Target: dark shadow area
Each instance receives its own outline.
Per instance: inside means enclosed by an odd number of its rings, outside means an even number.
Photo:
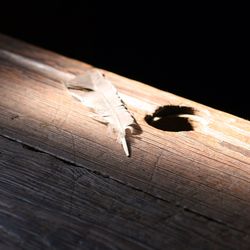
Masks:
[[[0,18],[0,32],[36,45],[108,70],[201,103],[236,115],[248,119],[250,118],[249,110],[246,101],[248,97],[248,76],[245,64],[246,60],[241,60],[240,55],[245,55],[244,44],[245,39],[241,35],[240,27],[243,27],[242,23],[238,26],[230,21],[232,16],[222,18],[222,13],[229,13],[217,7],[210,11],[206,5],[207,14],[203,9],[197,12],[197,5],[193,6],[189,3],[176,6],[172,3],[144,3],[138,6],[128,2],[120,4],[92,1],[71,2],[53,1],[46,3],[42,1],[28,3],[13,1],[9,1],[1,6],[2,12]],[[233,32],[233,27],[237,27],[237,35]],[[238,38],[233,41],[232,37]]]
[[[194,126],[192,124],[192,120],[190,115],[195,115],[195,111],[193,108],[184,106],[175,106],[170,105],[166,106],[160,107],[151,115],[146,115],[145,120],[149,125],[161,130],[166,131],[178,132],[183,131],[190,131],[194,130]],[[189,115],[189,117],[184,117],[182,116]]]

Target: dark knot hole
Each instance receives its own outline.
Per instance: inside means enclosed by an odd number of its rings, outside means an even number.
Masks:
[[[181,131],[190,131],[194,130],[197,121],[192,117],[197,116],[197,112],[194,108],[185,106],[166,105],[166,106],[159,107],[152,115],[146,115],[145,120],[149,125],[161,130],[166,131],[180,132]]]

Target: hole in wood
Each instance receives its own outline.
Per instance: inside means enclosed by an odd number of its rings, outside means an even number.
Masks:
[[[198,111],[191,107],[184,106],[180,106],[168,105],[167,106],[163,106],[158,108],[152,115],[146,115],[145,120],[149,125],[161,130],[166,131],[180,132],[181,131],[192,131],[196,128],[201,125],[204,125],[204,119],[200,116]]]

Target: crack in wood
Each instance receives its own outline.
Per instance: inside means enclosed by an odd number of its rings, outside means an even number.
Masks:
[[[141,189],[131,185],[131,184],[123,182],[123,181],[113,178],[109,175],[102,173],[101,172],[96,170],[92,170],[88,168],[87,167],[72,161],[56,155],[52,153],[31,145],[30,145],[19,140],[6,135],[0,134],[0,136],[14,142],[16,142],[20,144],[25,148],[34,152],[42,153],[43,154],[47,154],[66,164],[68,164],[75,167],[84,169],[87,171],[96,175],[98,175],[104,178],[110,179],[120,184],[130,187],[130,188],[139,192],[141,192],[149,196],[162,201],[165,202],[170,203],[170,201],[154,195]]]
[[[185,207],[183,207],[183,210],[187,212],[195,215],[196,216],[201,217],[207,220],[226,227],[227,228],[229,228],[240,233],[242,233],[246,235],[248,235],[248,233],[244,231],[243,231],[231,226],[228,224],[213,218],[200,213],[189,208]]]

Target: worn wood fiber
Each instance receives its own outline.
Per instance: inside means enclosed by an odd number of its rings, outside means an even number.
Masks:
[[[88,117],[91,111],[70,97],[63,87],[62,82],[73,76],[84,72],[91,66],[24,43],[0,34],[0,249],[250,249],[250,122],[191,101],[109,72],[104,72],[116,87],[141,128],[141,135],[129,139],[131,148],[131,157],[126,157],[121,146],[115,140],[115,136],[107,132],[107,127]],[[194,111],[183,115],[192,123],[193,131],[164,131],[149,125],[145,120],[145,116],[152,114],[158,107],[167,105],[178,109],[182,105]],[[14,58],[6,55],[6,51],[18,56]],[[47,66],[39,69],[38,64]],[[27,58],[31,64],[25,63]]]

